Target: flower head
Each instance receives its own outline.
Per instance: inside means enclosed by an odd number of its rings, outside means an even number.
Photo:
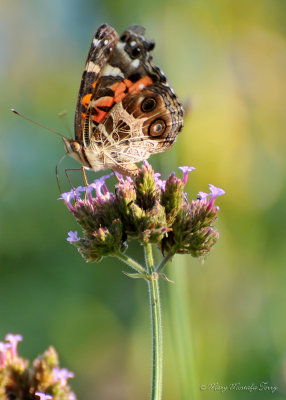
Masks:
[[[106,181],[111,175],[106,175],[96,180],[85,189],[86,194],[84,201],[78,197],[72,206],[69,199],[74,198],[73,192],[78,196],[82,191],[76,189],[63,196],[68,207],[83,230],[83,237],[79,238],[77,232],[70,231],[67,240],[74,245],[88,262],[99,261],[103,256],[114,255],[125,250],[127,240],[136,239],[142,244],[149,243],[156,243],[164,254],[188,253],[196,257],[204,255],[208,253],[218,238],[218,232],[213,228],[219,208],[213,205],[215,198],[225,192],[210,184],[210,193],[199,192],[197,200],[188,202],[185,187],[189,172],[193,171],[194,167],[183,166],[178,168],[183,172],[182,180],[173,173],[165,180],[161,179],[161,175],[153,170],[150,164],[145,161],[135,178],[128,177],[124,178],[117,174],[118,180],[114,193],[109,192],[106,185]]]
[[[42,355],[35,359],[32,366],[29,366],[29,362],[18,355],[16,348],[18,342],[23,339],[21,335],[17,335],[7,334],[6,339],[10,343],[0,342],[0,351],[1,355],[0,362],[0,398],[23,399],[34,399],[47,400],[51,399],[56,400],[76,400],[76,396],[71,390],[67,382],[68,379],[73,377],[73,374],[64,368],[59,368],[59,363],[58,356],[55,350],[51,347]]]

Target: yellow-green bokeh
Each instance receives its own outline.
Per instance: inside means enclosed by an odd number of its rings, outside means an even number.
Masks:
[[[233,390],[223,394],[226,399],[283,399],[286,391],[285,309],[286,219],[286,136],[285,89],[286,53],[285,26],[286,4],[284,0],[232,0],[120,1],[9,1],[2,0],[0,14],[0,115],[1,119],[0,174],[1,217],[0,268],[0,341],[7,332],[22,333],[25,339],[19,350],[25,357],[32,358],[52,344],[58,349],[63,366],[75,372],[74,388],[80,399],[144,400],[150,392],[151,355],[147,289],[143,281],[133,281],[120,272],[126,268],[112,258],[93,265],[86,264],[65,239],[67,231],[76,229],[75,223],[58,197],[54,168],[63,153],[63,145],[58,137],[18,118],[8,110],[14,108],[28,116],[68,135],[56,113],[66,109],[71,127],[83,65],[92,35],[100,23],[107,22],[120,32],[129,25],[142,23],[147,29],[147,36],[156,40],[154,60],[164,71],[180,99],[191,104],[184,128],[172,151],[151,157],[151,163],[166,176],[180,165],[193,165],[198,169],[190,174],[187,190],[193,198],[199,190],[207,191],[208,182],[223,188],[228,193],[217,201],[221,209],[218,224],[220,240],[204,264],[189,257],[178,256],[168,269],[168,275],[175,283],[162,282],[164,333],[164,400],[215,399],[222,397],[221,391],[201,391],[199,386],[217,383],[223,385],[239,382],[243,385],[268,383],[279,387],[279,393],[272,394],[266,390],[252,392]],[[138,259],[141,249],[134,242],[129,253]],[[75,166],[72,160],[65,160],[63,166]],[[80,182],[80,174],[74,173],[72,180]]]

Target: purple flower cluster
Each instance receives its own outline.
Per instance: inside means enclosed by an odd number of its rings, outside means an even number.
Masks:
[[[59,368],[59,363],[56,351],[51,347],[41,356],[38,357],[33,363],[33,368],[30,368],[28,361],[21,358],[17,352],[17,343],[23,339],[21,335],[8,334],[6,337],[6,342],[0,342],[0,399],[20,399],[43,400],[76,400],[76,396],[71,390],[67,382],[68,378],[73,378],[74,374],[66,369]]]
[[[177,178],[173,172],[166,180],[162,180],[159,173],[155,173],[148,162],[144,162],[141,169],[135,178],[123,177],[117,174],[118,182],[113,193],[109,192],[105,182],[113,174],[104,176],[96,180],[86,188],[81,186],[61,195],[60,199],[64,200],[68,208],[72,213],[83,230],[83,236],[79,237],[77,232],[69,231],[67,240],[78,248],[78,250],[88,262],[98,261],[104,256],[115,255],[125,250],[127,240],[136,239],[142,244],[151,243],[157,244],[164,255],[173,255],[177,253],[188,253],[195,257],[203,256],[208,253],[218,238],[218,233],[213,227],[219,208],[214,205],[216,197],[226,193],[221,189],[209,184],[210,193],[199,192],[197,200],[193,200],[189,203],[184,189],[188,178],[188,174],[195,168],[186,166],[178,168],[183,172],[183,178]]]

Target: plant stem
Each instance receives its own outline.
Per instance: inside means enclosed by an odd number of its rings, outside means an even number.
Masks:
[[[153,358],[152,371],[152,395],[151,400],[162,400],[162,383],[163,361],[163,349],[162,326],[162,322],[160,302],[159,283],[159,277],[158,273],[154,271],[154,265],[152,248],[152,244],[148,244],[144,247],[145,251],[146,266],[151,279],[147,281],[148,283],[150,302],[151,313],[152,329],[152,354]]]
[[[155,272],[160,273],[162,270],[173,256],[175,255],[173,254],[169,253],[171,254],[169,254],[163,258],[159,264],[158,265]]]
[[[146,274],[146,272],[144,268],[138,263],[135,260],[128,256],[122,253],[119,252],[114,254],[114,256],[118,258],[126,264],[128,265],[139,273]]]

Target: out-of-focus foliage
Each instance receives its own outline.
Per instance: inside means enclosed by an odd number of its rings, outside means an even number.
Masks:
[[[67,231],[72,229],[72,219],[58,197],[54,168],[64,151],[58,137],[18,118],[8,111],[12,107],[32,118],[69,135],[56,113],[68,109],[68,123],[72,127],[74,109],[83,66],[92,35],[100,23],[107,22],[120,31],[134,23],[146,26],[148,37],[156,39],[155,62],[161,66],[179,97],[192,105],[175,147],[167,153],[154,156],[149,160],[166,178],[177,165],[194,165],[197,169],[190,177],[188,190],[194,194],[209,183],[224,188],[228,194],[221,199],[219,224],[220,239],[204,265],[188,257],[178,256],[169,268],[168,275],[176,284],[162,283],[165,336],[165,368],[164,399],[215,398],[212,390],[200,391],[200,386],[218,382],[223,385],[239,382],[243,385],[266,383],[279,386],[280,393],[274,395],[276,399],[284,398],[286,389],[285,381],[286,359],[285,346],[286,328],[284,320],[286,269],[285,223],[286,185],[285,87],[286,53],[285,26],[286,3],[282,0],[231,1],[227,0],[126,1],[69,1],[27,2],[2,0],[0,16],[0,85],[1,144],[0,149],[0,277],[1,281],[0,304],[0,338],[8,332],[22,332],[26,344],[20,346],[23,357],[34,358],[52,343],[58,349],[62,363],[77,374],[72,386],[80,399],[147,399],[150,385],[150,336],[147,289],[142,281],[130,280],[120,272],[125,268],[113,259],[89,266],[65,240]],[[61,167],[61,180],[64,190],[70,189],[63,173],[65,167],[78,167],[73,161],[65,159]],[[233,390],[225,394],[227,399],[244,399],[248,392]],[[272,398],[267,390],[252,395],[260,400]],[[80,172],[70,174],[75,185],[82,183]],[[134,244],[128,251],[137,259],[140,248]],[[185,324],[182,332],[178,323]]]

